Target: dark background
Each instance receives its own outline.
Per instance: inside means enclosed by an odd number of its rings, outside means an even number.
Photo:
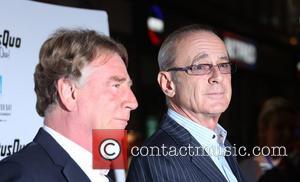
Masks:
[[[255,44],[257,51],[257,61],[254,68],[239,67],[232,80],[233,88],[233,97],[229,108],[222,116],[219,122],[228,132],[228,137],[232,144],[243,145],[250,148],[257,144],[257,122],[259,112],[264,101],[275,96],[280,96],[286,98],[299,110],[300,106],[300,75],[296,65],[300,60],[300,46],[298,37],[300,41],[300,26],[299,22],[300,8],[300,1],[296,0],[186,0],[165,0],[159,1],[135,0],[131,1],[127,0],[37,0],[42,2],[73,7],[104,10],[108,13],[110,32],[111,36],[125,45],[129,54],[129,71],[134,83],[133,89],[139,102],[139,108],[132,113],[131,121],[127,128],[140,131],[145,139],[151,129],[151,121],[158,122],[166,110],[165,99],[156,81],[158,71],[157,56],[159,45],[151,44],[147,31],[146,18],[151,15],[150,6],[157,5],[162,9],[165,26],[165,31],[157,35],[161,40],[172,31],[181,26],[196,23],[210,25],[221,33],[229,32],[250,40]]]

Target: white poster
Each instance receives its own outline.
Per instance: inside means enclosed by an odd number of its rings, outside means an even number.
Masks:
[[[57,28],[64,27],[70,28],[79,27],[93,29],[107,35],[109,34],[108,25],[108,20],[106,12],[102,11],[90,10],[53,5],[42,3],[29,1],[7,0],[2,0],[0,15],[1,19],[0,28],[0,160],[5,157],[17,151],[32,140],[38,130],[38,128],[42,126],[43,122],[42,118],[38,116],[35,107],[36,97],[34,91],[34,86],[33,75],[35,67],[38,61],[39,50],[42,44]]]

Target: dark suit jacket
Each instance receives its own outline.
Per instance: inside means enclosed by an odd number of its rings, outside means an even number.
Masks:
[[[201,181],[220,182],[226,182],[226,179],[208,155],[204,156],[194,156],[190,155],[182,156],[173,156],[163,155],[160,149],[159,156],[142,156],[134,157],[131,163],[128,174],[127,179],[128,182],[140,182],[151,181],[160,182],[164,181],[177,182],[197,182]],[[166,115],[160,128],[150,139],[146,141],[145,146],[162,146],[163,144],[167,148],[173,146],[178,150],[181,146],[195,146],[200,148],[206,154],[207,154],[196,140],[188,131],[177,123],[167,115]],[[238,181],[244,181],[240,169],[236,160],[233,156],[226,157],[226,159]],[[226,140],[226,146],[230,145]]]
[[[35,137],[34,140],[21,150],[13,155],[8,157],[4,159],[0,162],[0,182],[14,182],[16,181],[21,182],[66,182],[64,181],[73,182],[86,182],[90,181],[86,175],[70,156],[67,153],[48,133],[41,128]]]

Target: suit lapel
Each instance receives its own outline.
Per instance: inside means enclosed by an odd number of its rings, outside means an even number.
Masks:
[[[233,152],[231,145],[228,141],[225,141],[225,145],[227,150],[230,149],[229,151],[231,155],[227,155],[225,156],[226,160],[228,163],[231,169],[238,181],[244,181],[237,161],[232,155],[234,154],[234,150]]]
[[[204,174],[212,181],[222,181],[226,182],[227,181],[223,175],[219,170],[218,168],[202,147],[190,133],[184,128],[171,118],[167,115],[166,114],[163,120],[165,121],[162,124],[161,129],[168,133],[178,145],[179,147],[184,146],[189,146],[187,145],[193,146],[194,152],[200,154],[200,156],[191,156],[190,159],[193,164]]]
[[[65,165],[63,169],[63,173],[67,180],[71,182],[79,182],[90,181],[87,177],[79,167],[74,161],[75,160],[68,160]]]
[[[77,181],[83,182],[90,181],[88,177],[86,175],[82,170],[68,154],[51,136],[51,135],[47,133],[44,129],[40,128],[40,129],[35,137],[33,141],[41,145],[48,154],[49,156],[52,160],[54,164],[61,168],[62,168],[62,172],[68,181],[76,182]]]
[[[195,148],[194,153],[197,153],[201,156],[191,156],[191,161],[197,166],[199,170],[202,170],[207,177],[213,181],[222,181],[227,182],[226,178],[224,176],[219,169],[215,164],[211,158],[197,141],[191,136],[191,145],[194,146],[198,147],[198,149],[196,149]]]

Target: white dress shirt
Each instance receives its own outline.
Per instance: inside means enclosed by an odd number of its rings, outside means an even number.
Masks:
[[[88,151],[79,145],[65,137],[59,133],[52,129],[46,126],[43,126],[43,129],[51,135],[56,141],[70,156],[78,165],[84,172],[92,182],[109,182],[109,179],[104,175],[108,175],[109,170],[92,169],[92,154]]]

